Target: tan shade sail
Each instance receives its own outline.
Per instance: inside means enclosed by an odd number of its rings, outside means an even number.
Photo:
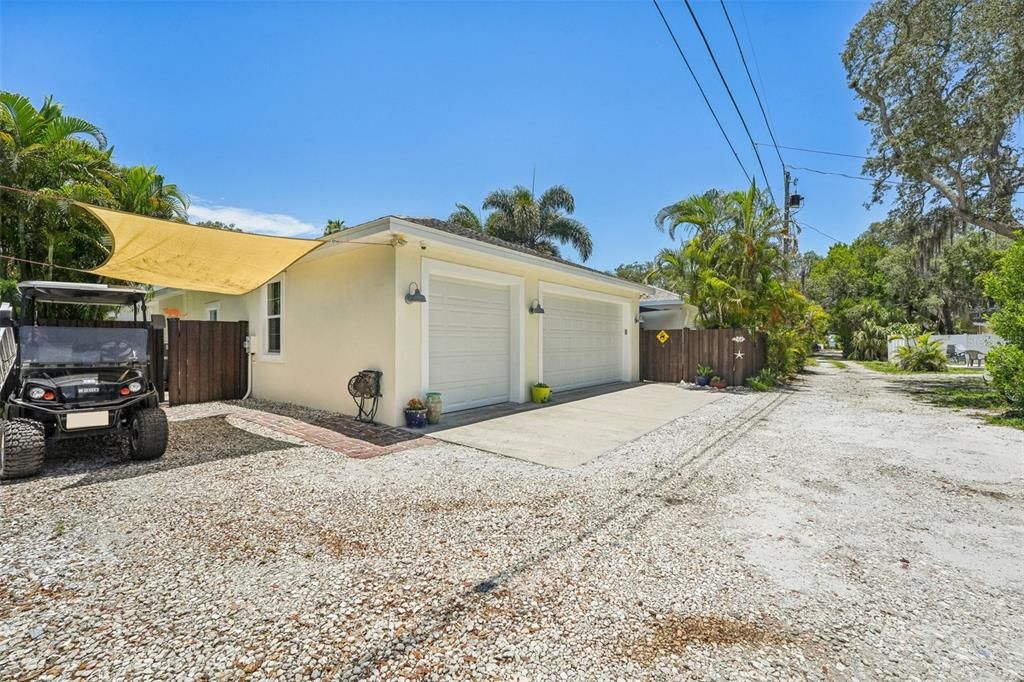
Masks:
[[[98,275],[152,285],[229,294],[243,294],[257,288],[309,252],[322,245],[321,241],[259,235],[195,226],[77,203],[102,221],[113,236],[113,251],[105,263],[90,271]]]

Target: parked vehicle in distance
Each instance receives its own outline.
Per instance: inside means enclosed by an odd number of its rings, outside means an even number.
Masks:
[[[0,308],[0,402],[3,406],[2,436],[0,440],[0,479],[10,479],[31,476],[42,472],[47,442],[111,434],[123,437],[126,451],[132,459],[145,460],[161,457],[167,448],[168,426],[152,376],[153,366],[150,356],[152,323],[146,320],[144,289],[97,284],[27,281],[17,285],[21,298],[19,319],[14,321],[9,303]],[[67,305],[133,306],[136,322],[110,322],[39,318],[40,303],[56,306]]]

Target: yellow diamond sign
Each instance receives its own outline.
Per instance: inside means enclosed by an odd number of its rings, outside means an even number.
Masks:
[[[662,344],[664,344],[670,339],[669,334],[665,330],[661,330],[656,336],[657,340]]]

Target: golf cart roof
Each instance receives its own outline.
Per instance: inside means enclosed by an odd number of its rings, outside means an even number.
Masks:
[[[47,281],[26,281],[17,284],[22,298],[48,302],[79,304],[115,305],[119,306],[132,305],[144,301],[147,292],[139,288],[86,283],[74,283]]]

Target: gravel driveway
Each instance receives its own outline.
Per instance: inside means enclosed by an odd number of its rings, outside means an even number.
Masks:
[[[0,487],[0,677],[42,679],[53,677],[205,679],[265,678],[700,679],[762,678],[867,679],[1019,679],[1024,670],[1024,509],[1024,434],[910,400],[881,375],[819,366],[790,392],[729,396],[575,470],[559,471],[440,442],[367,460],[353,459],[228,415],[172,423],[172,448],[160,463],[124,464],[106,459],[57,462],[46,477]]]

